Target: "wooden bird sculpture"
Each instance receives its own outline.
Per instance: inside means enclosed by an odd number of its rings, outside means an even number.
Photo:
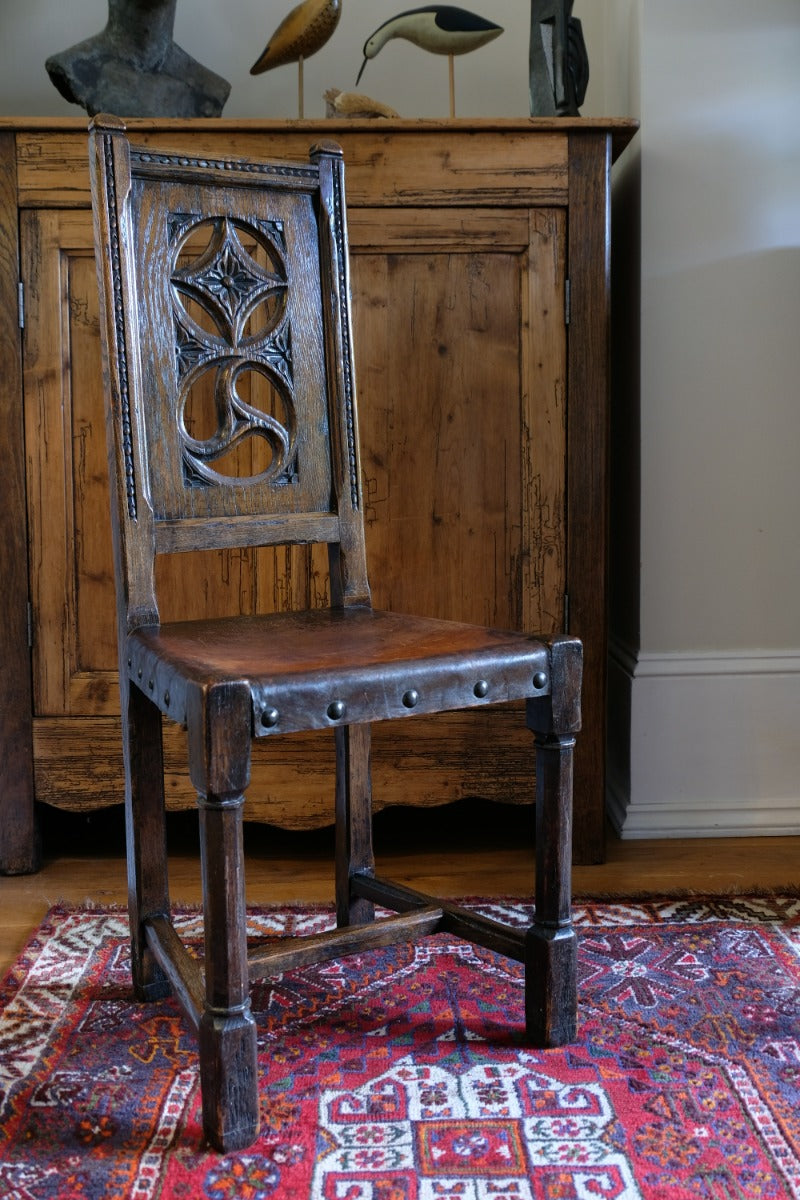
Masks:
[[[299,116],[303,117],[303,62],[326,44],[336,29],[341,15],[341,0],[305,0],[291,10],[276,29],[259,58],[250,69],[251,74],[256,75],[285,64],[296,62],[298,66],[298,98]]]
[[[374,58],[389,40],[401,38],[427,51],[448,56],[450,69],[450,115],[455,116],[453,56],[470,52],[492,41],[504,31],[502,27],[476,14],[455,6],[433,4],[401,13],[379,26],[367,40],[363,49],[364,58],[356,82],[356,87],[369,59]]]

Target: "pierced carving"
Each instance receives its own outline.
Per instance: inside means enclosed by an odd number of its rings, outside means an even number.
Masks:
[[[295,426],[293,406],[290,399],[275,386],[276,380],[269,375],[263,363],[248,359],[232,357],[225,359],[218,358],[202,367],[188,382],[183,398],[181,425],[183,448],[184,479],[191,486],[211,486],[234,481],[213,466],[235,453],[242,443],[252,438],[259,439],[269,452],[269,460],[259,472],[248,475],[235,474],[235,482],[242,484],[269,481],[278,484],[292,483],[298,474],[294,452]],[[191,388],[207,370],[214,370],[214,409],[217,429],[207,438],[193,437],[187,425],[185,414]],[[265,375],[277,406],[283,409],[279,417],[247,403],[240,395],[236,384],[245,372]]]
[[[179,376],[183,376],[209,356],[206,346],[180,323],[176,320],[176,354]]]
[[[176,292],[187,300],[195,302],[212,320],[220,336],[230,348],[260,341],[277,326],[284,311],[287,286],[285,265],[276,241],[276,233],[282,239],[282,231],[278,223],[262,223],[257,233],[254,227],[224,217],[211,220],[200,220],[189,226],[172,226],[183,233],[174,248],[174,265],[171,281]],[[184,266],[177,266],[178,256],[186,253],[192,239],[203,238],[207,233],[208,241],[204,249]],[[256,235],[256,247],[261,250],[272,269],[263,267],[241,241],[241,234]],[[254,318],[257,309],[264,323],[258,330],[248,333],[248,322]],[[196,330],[200,328],[187,311],[187,316]]]
[[[169,221],[172,261],[170,278],[176,334],[175,351],[180,387],[180,426],[186,486],[243,485],[267,481],[280,486],[297,480],[291,334],[286,308],[288,284],[282,223],[262,220],[250,222],[198,214],[173,213]],[[253,438],[261,443],[260,461],[269,460],[255,472],[225,471],[222,464],[237,465],[236,452],[242,444]],[[192,416],[193,394],[207,395],[213,389],[212,413],[214,427],[207,436],[197,436]],[[249,373],[255,397],[266,396],[265,406],[245,400],[237,386],[245,373]]]

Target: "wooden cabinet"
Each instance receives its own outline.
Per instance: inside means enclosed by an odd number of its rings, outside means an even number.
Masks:
[[[219,156],[239,153],[297,159],[321,136],[339,139],[345,149],[364,484],[373,597],[377,606],[547,632],[568,628],[585,641],[584,727],[576,758],[576,860],[602,859],[604,814],[608,360],[608,223],[610,162],[635,131],[631,122],[528,120],[516,122],[130,122],[133,136],[154,146]],[[0,693],[0,870],[27,870],[35,865],[33,801],[80,810],[121,802],[123,788],[117,713],[115,628],[96,290],[84,121],[0,122],[1,453],[5,500],[0,517],[5,575]],[[437,804],[468,794],[517,803],[531,799],[532,746],[517,713],[503,708],[476,714],[407,722],[374,732],[375,800],[377,804]],[[327,592],[324,555],[308,550],[216,551],[190,566],[183,556],[161,559],[163,613],[236,612],[319,601]],[[325,738],[297,736],[258,745],[246,816],[300,829],[332,820],[331,747]],[[180,768],[186,754],[180,729],[165,730],[170,806],[193,805]],[[18,292],[24,307],[24,329],[17,330]]]

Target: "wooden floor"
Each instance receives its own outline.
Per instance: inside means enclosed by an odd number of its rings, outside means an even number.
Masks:
[[[413,887],[444,896],[532,894],[533,854],[529,844],[529,813],[519,809],[462,805],[442,810],[388,810],[376,817],[376,853],[382,874]],[[800,838],[749,838],[623,841],[609,835],[604,864],[573,869],[574,895],[596,898],[669,895],[688,892],[719,895],[800,887]],[[42,821],[43,868],[35,875],[0,878],[0,973],[5,971],[52,903],[126,903],[124,843],[120,808],[78,817],[45,808]],[[258,826],[246,827],[248,904],[288,901],[331,901],[333,894],[331,830],[299,834]],[[177,903],[199,901],[199,860],[194,813],[170,816],[169,837],[172,899]]]

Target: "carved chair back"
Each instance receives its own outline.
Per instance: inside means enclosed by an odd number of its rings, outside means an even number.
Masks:
[[[346,233],[342,210],[343,164],[340,147],[327,142],[312,150],[308,164],[254,163],[237,159],[197,159],[128,145],[121,122],[98,117],[91,135],[104,169],[93,172],[93,187],[106,192],[94,208],[109,225],[101,234],[108,249],[101,266],[113,306],[105,305],[108,381],[113,402],[108,454],[116,492],[113,520],[118,578],[125,586],[119,632],[159,622],[153,563],[156,553],[299,542],[328,543],[331,572],[331,597],[333,605],[369,604],[361,510]],[[126,302],[130,291],[138,297],[134,307]]]

